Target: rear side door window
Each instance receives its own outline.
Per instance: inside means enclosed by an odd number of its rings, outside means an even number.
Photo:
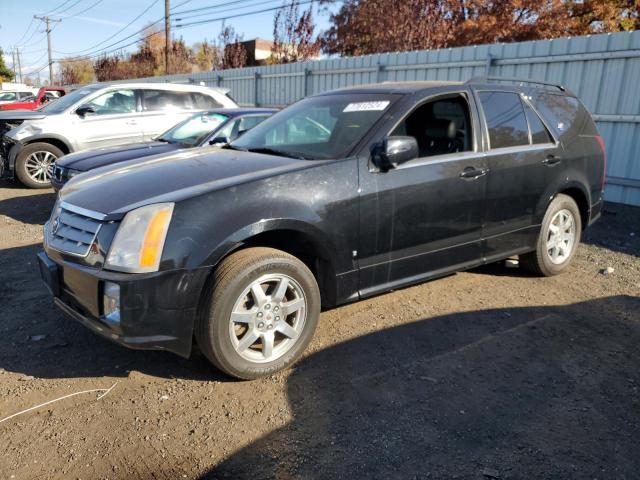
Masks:
[[[529,145],[529,129],[522,102],[518,94],[510,92],[503,92],[483,91],[478,93],[484,113],[488,131],[490,147],[492,149],[512,147]]]
[[[194,108],[191,92],[180,92],[161,90],[143,90],[143,111],[148,112],[174,111],[179,110],[190,110]]]

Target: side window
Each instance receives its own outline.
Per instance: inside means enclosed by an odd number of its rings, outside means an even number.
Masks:
[[[552,143],[553,140],[546,128],[537,114],[530,106],[525,103],[525,111],[529,126],[531,135],[532,144],[537,144]]]
[[[238,131],[238,135],[240,135],[259,124],[269,116],[247,116],[249,117],[244,117],[240,119],[239,124]]]
[[[545,119],[553,130],[563,133],[571,129],[574,121],[578,115],[580,107],[579,101],[573,97],[543,92],[533,94],[533,105]]]
[[[223,106],[210,96],[200,93],[195,92],[191,94],[193,99],[193,103],[195,108],[199,109],[220,108]]]
[[[411,136],[416,138],[420,152],[420,157],[425,157],[473,150],[472,131],[468,102],[461,94],[456,96],[433,101],[420,106],[414,111],[402,122],[397,126],[391,135],[404,136]]]
[[[143,111],[167,111],[176,110],[193,109],[193,102],[191,96],[191,92],[180,92],[161,90],[143,90]]]
[[[123,90],[110,91],[99,96],[87,103],[95,109],[95,115],[102,115],[117,114],[134,113],[136,110],[136,102],[135,95],[133,90]]]
[[[214,136],[219,137],[226,137],[230,141],[234,140],[238,136],[237,133],[238,129],[236,128],[239,124],[239,120],[235,120],[228,122],[229,123]]]
[[[528,126],[523,106],[518,94],[509,92],[485,92],[479,92],[480,100],[483,108],[489,134],[490,149],[527,145],[529,144]]]

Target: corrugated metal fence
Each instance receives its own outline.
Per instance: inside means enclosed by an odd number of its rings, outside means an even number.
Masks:
[[[299,63],[142,79],[137,81],[205,82],[208,86],[228,87],[238,102],[243,105],[282,106],[308,95],[341,87],[385,81],[430,80],[466,80],[474,76],[487,74],[539,80],[563,84],[577,94],[591,111],[606,142],[608,157],[606,199],[613,201],[640,206],[640,163],[637,152],[640,148],[640,31],[630,32],[508,44],[498,44],[402,53],[391,53]]]

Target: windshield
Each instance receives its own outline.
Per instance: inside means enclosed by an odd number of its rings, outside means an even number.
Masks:
[[[269,118],[232,143],[231,148],[253,151],[263,151],[271,153],[310,159],[323,159],[342,158],[347,156],[380,118],[395,99],[394,95],[380,94],[337,94],[307,98],[300,101]]]
[[[202,113],[194,115],[173,127],[158,137],[158,140],[165,141],[171,143],[181,143],[193,146],[199,145],[206,137],[228,119],[226,115],[215,113]]]
[[[47,103],[46,105],[38,109],[39,111],[50,114],[56,114],[64,112],[65,110],[81,100],[88,95],[93,93],[102,88],[104,86],[95,85],[92,86],[81,88],[62,97],[54,102]]]

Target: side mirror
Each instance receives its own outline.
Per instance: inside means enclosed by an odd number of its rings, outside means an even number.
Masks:
[[[209,141],[209,145],[221,145],[219,146],[225,145],[229,143],[229,139],[225,136],[220,136],[222,137],[216,137]]]
[[[397,167],[401,164],[419,157],[419,149],[417,141],[414,137],[408,136],[392,136],[384,139],[380,148],[374,157],[379,168],[384,171]]]
[[[76,110],[76,114],[81,117],[95,113],[95,110],[93,106],[89,104],[81,104]]]

